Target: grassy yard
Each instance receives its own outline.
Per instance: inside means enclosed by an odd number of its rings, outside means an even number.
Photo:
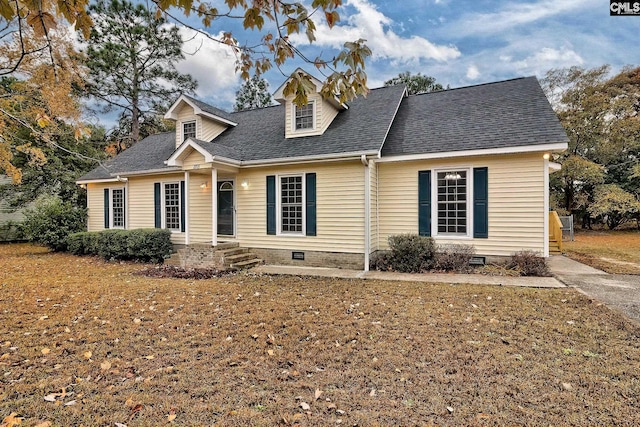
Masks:
[[[134,274],[142,265],[105,263],[97,259],[50,253],[30,245],[1,245],[0,254],[0,421],[14,413],[24,418],[22,425],[84,426],[213,425],[387,426],[394,425],[640,425],[640,327],[572,289],[534,289],[262,276],[241,274],[210,280],[153,279]]]
[[[563,249],[568,256],[579,261],[610,273],[627,274],[640,274],[640,231],[635,230],[613,231],[604,230],[592,231],[576,231],[574,242],[563,242]]]

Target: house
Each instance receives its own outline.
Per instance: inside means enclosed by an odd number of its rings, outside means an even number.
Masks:
[[[347,104],[320,97],[321,82],[313,78],[317,90],[301,108],[283,95],[284,83],[273,95],[280,105],[249,111],[228,113],[183,94],[164,116],[176,122],[176,131],[150,136],[78,180],[88,188],[88,231],[154,227],[171,229],[173,243],[178,247],[197,250],[227,247],[232,242],[270,263],[368,269],[370,254],[387,249],[389,235],[412,232],[433,237],[438,244],[473,244],[478,255],[489,257],[508,256],[519,250],[530,250],[549,256],[549,174],[553,167],[549,155],[566,149],[568,139],[535,76],[411,96],[400,86],[379,88]]]

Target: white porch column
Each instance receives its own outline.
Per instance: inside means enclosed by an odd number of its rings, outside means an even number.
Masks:
[[[211,174],[211,182],[212,204],[212,212],[211,216],[212,222],[211,226],[212,230],[212,246],[217,246],[217,236],[218,230],[217,223],[218,219],[217,206],[217,188],[218,190],[217,181],[217,169],[212,167]]]
[[[364,228],[364,272],[369,271],[371,244],[371,208],[370,203],[371,181],[371,177],[370,164],[365,155],[363,155],[361,159],[364,166],[364,191],[365,195],[364,200],[365,205],[364,208],[364,215],[365,219]]]
[[[543,255],[545,257],[549,257],[549,219],[550,199],[549,201],[550,193],[550,187],[549,189],[550,181],[549,176],[550,172],[549,155],[545,154],[543,158],[544,175],[544,183],[543,181],[544,189],[544,228]]]
[[[190,182],[190,173],[187,171],[184,172],[185,190],[185,196],[184,194],[185,205],[184,209],[185,215],[184,221],[185,225],[185,245],[189,245],[190,241],[189,225],[189,221],[190,215],[189,216]]]

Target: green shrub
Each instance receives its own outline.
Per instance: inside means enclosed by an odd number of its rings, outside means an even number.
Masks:
[[[369,266],[371,270],[384,271],[389,271],[393,270],[391,263],[391,253],[386,251],[378,251],[371,255]]]
[[[457,244],[452,244],[448,245],[442,245],[438,246],[438,250],[435,256],[434,269],[442,271],[452,271],[462,273],[470,271],[471,269],[469,262],[475,253],[475,248],[473,245]]]
[[[426,271],[433,267],[436,245],[431,237],[426,237],[415,234],[403,234],[399,235],[391,235],[388,240],[391,252],[390,261],[392,269],[399,272],[416,273]]]
[[[131,260],[160,263],[172,253],[173,246],[170,239],[171,235],[170,231],[158,229],[138,229],[134,230],[106,230],[98,232],[81,232],[70,235],[68,239],[68,250],[75,255],[98,255],[107,260]]]
[[[66,203],[57,198],[48,198],[39,202],[34,209],[25,210],[25,219],[23,223],[23,228],[26,238],[30,241],[44,245],[55,251],[65,251],[67,248],[67,238],[70,234],[84,230],[87,216],[86,209],[80,208],[69,203]]]
[[[0,242],[16,242],[25,240],[22,224],[14,221],[8,221],[0,225]]]
[[[519,271],[522,276],[546,277],[551,276],[551,274],[545,259],[533,251],[519,251],[512,255],[507,267],[507,268]]]
[[[148,262],[160,263],[172,253],[173,247],[170,238],[172,233],[168,230],[158,229],[136,229],[128,232],[127,249],[127,254],[129,258]]]

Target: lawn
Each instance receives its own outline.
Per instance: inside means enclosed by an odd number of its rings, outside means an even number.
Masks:
[[[640,274],[640,230],[623,230],[619,231],[599,230],[595,231],[581,230],[575,232],[575,242],[565,241],[562,247],[568,256],[579,261],[610,273],[627,274]]]
[[[387,426],[394,425],[640,425],[640,326],[571,289],[543,289],[284,277],[241,274],[208,280],[154,279],[134,274],[144,266],[134,264],[106,263],[98,259],[50,253],[29,245],[0,245],[0,418],[23,417],[22,425],[84,426],[213,425]]]

